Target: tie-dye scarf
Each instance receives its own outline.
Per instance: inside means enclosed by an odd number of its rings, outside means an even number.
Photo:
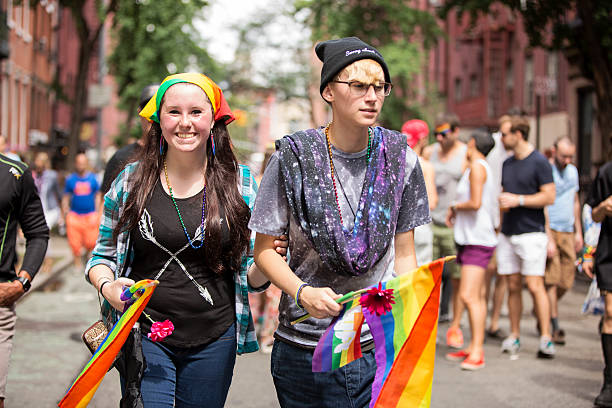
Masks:
[[[365,174],[364,182],[352,231],[345,230],[341,225],[331,175],[325,137],[321,129],[311,129],[286,136],[276,142],[284,187],[291,211],[300,224],[301,228],[323,261],[334,270],[343,275],[356,276],[365,273],[385,254],[394,235],[403,190],[405,174],[406,138],[400,134],[377,126],[373,132],[370,162]]]

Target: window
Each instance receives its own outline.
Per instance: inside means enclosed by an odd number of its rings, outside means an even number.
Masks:
[[[15,24],[15,23],[12,16],[13,14],[13,7],[12,0],[7,0],[6,10],[7,16],[7,25],[9,28],[13,28]]]
[[[478,77],[475,73],[470,76],[470,97],[475,97],[479,96],[480,92],[480,82]]]
[[[527,109],[533,108],[534,104],[534,73],[533,56],[527,56],[525,60],[525,73],[524,96],[524,104]]]
[[[457,101],[461,101],[463,98],[462,86],[462,82],[461,78],[455,78],[454,85],[454,96],[455,94],[454,100]]]
[[[9,86],[8,74],[2,74],[1,79],[1,84],[0,89],[1,93],[0,98],[0,133],[8,138],[8,126],[9,114],[8,110],[9,102],[9,93],[8,84]]]
[[[33,39],[32,38],[30,31],[30,12],[29,1],[23,1],[22,4],[21,9],[22,7],[23,22],[22,24],[24,41],[29,42]]]
[[[512,59],[510,59],[506,62],[505,85],[505,90],[507,102],[512,106],[514,103],[514,69]]]
[[[546,98],[547,106],[553,108],[557,107],[559,101],[558,94],[558,74],[559,72],[558,67],[559,63],[558,54],[555,52],[548,54],[547,63],[547,79],[549,84],[548,91]]]

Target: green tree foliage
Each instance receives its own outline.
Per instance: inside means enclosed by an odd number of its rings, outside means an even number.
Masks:
[[[597,119],[603,142],[602,148],[610,154],[612,143],[612,0],[448,0],[440,10],[440,16],[446,18],[449,12],[455,10],[460,16],[465,13],[469,14],[474,23],[479,16],[490,12],[492,4],[499,3],[522,15],[524,29],[528,35],[532,46],[540,46],[550,49],[562,50],[570,63],[578,67],[584,77],[592,80],[597,101]]]
[[[403,1],[389,0],[297,0],[296,5],[297,11],[310,10],[309,23],[313,33],[312,37],[315,42],[339,37],[356,36],[378,48],[388,64],[394,86],[392,94],[386,99],[380,120],[387,127],[399,129],[404,121],[410,118],[423,117],[424,114],[417,101],[417,93],[412,81],[414,75],[422,70],[425,51],[435,44],[437,39],[442,33],[435,16],[428,12],[416,9]]]
[[[138,136],[140,132],[139,126],[135,126],[137,115],[137,108],[141,90],[149,84],[159,83],[167,75],[187,71],[196,71],[205,73],[218,83],[222,79],[222,68],[213,60],[202,46],[205,42],[200,33],[194,29],[193,22],[201,16],[201,11],[209,4],[204,0],[121,0],[113,20],[112,33],[113,43],[111,47],[113,51],[108,60],[110,71],[118,85],[119,107],[129,115],[122,137],[126,135]]]

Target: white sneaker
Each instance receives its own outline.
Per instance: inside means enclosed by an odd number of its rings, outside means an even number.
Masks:
[[[550,359],[554,358],[555,354],[555,348],[551,338],[543,335],[540,339],[540,344],[539,349],[537,354],[537,358]]]

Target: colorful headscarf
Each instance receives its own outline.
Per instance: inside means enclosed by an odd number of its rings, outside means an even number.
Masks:
[[[159,88],[140,113],[141,116],[159,123],[159,109],[164,95],[170,86],[179,83],[191,83],[200,87],[206,94],[212,104],[215,122],[222,119],[226,125],[232,122],[235,118],[225,99],[221,90],[218,85],[205,75],[198,73],[181,73],[168,76],[163,80]]]

